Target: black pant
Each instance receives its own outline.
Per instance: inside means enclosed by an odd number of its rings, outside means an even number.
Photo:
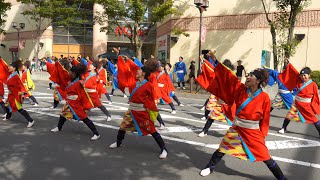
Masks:
[[[173,103],[171,103],[173,102],[169,103],[169,107],[170,106],[172,110],[176,110]]]
[[[208,103],[209,99],[209,97],[205,102],[203,106],[204,107],[206,107]]]
[[[56,108],[58,106],[59,102],[60,101],[54,100],[53,107]]]
[[[101,107],[98,107],[106,116],[111,117],[110,113],[109,112],[104,106],[99,106]]]
[[[185,87],[185,82],[183,80],[182,85],[182,87]],[[180,87],[180,82],[178,82],[178,87]]]
[[[107,97],[108,101],[112,102],[111,98],[108,92],[107,94],[106,92],[105,96]]]
[[[17,111],[29,121],[27,122],[33,122],[33,120],[30,116],[28,112],[23,109],[21,109]],[[6,113],[7,113],[6,118],[7,119],[11,118],[12,114],[13,113],[9,111],[9,108],[5,107]]]
[[[39,104],[36,99],[32,94],[29,98],[34,102],[32,103]]]
[[[176,101],[179,106],[181,103],[175,94],[174,96],[173,94],[172,98]]]
[[[165,144],[161,136],[158,132],[154,132],[156,133],[151,134],[157,143],[161,150],[161,151],[165,149],[166,149]],[[117,147],[119,147],[121,145],[126,133],[126,131],[120,129],[118,130],[117,141]]]
[[[213,119],[209,118],[208,118],[206,123],[202,131],[206,134],[207,134],[209,129],[214,121]]]
[[[159,112],[157,118],[157,119],[160,125],[163,124],[161,125],[165,125],[165,124]]]
[[[263,161],[267,166],[269,169],[278,180],[286,180],[286,179],[282,172],[280,168],[275,161],[271,158],[269,160],[265,161]],[[208,164],[207,164],[206,168],[210,168],[211,173],[213,171],[215,167],[219,162],[225,154],[226,153],[223,153],[218,150],[216,150],[213,154]]]
[[[289,119],[285,118],[283,124],[282,128],[286,131],[287,129],[288,124],[289,126],[290,120]],[[314,125],[317,130],[319,134],[320,137],[320,121],[319,121],[315,123],[314,124]]]
[[[98,136],[99,136],[99,134],[95,126],[92,121],[88,118],[86,118],[82,120],[90,129],[93,133],[94,134]],[[58,124],[58,126],[57,126],[59,130],[59,132],[62,128],[67,119],[65,117],[61,116],[60,116]]]

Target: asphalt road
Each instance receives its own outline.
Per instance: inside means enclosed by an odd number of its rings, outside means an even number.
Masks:
[[[180,99],[185,106],[177,107],[177,114],[171,115],[169,105],[160,105],[161,114],[167,126],[166,130],[159,131],[163,137],[169,152],[167,159],[163,160],[158,159],[160,151],[152,137],[139,137],[134,133],[127,133],[123,146],[117,149],[108,149],[109,145],[115,142],[118,128],[124,113],[127,109],[127,99],[122,97],[120,92],[116,90],[116,96],[112,97],[113,105],[107,105],[105,96],[103,98],[104,104],[110,111],[112,115],[112,122],[107,122],[105,117],[99,109],[92,110],[89,115],[96,125],[101,136],[99,140],[95,142],[90,141],[91,131],[82,123],[74,121],[68,121],[61,132],[51,134],[50,129],[56,127],[62,104],[55,110],[48,109],[52,104],[52,90],[48,90],[45,81],[39,81],[34,95],[40,103],[40,107],[34,107],[26,100],[24,107],[35,121],[34,128],[26,128],[27,122],[20,114],[15,113],[9,121],[0,121],[0,179],[48,179],[75,179],[79,180],[96,179],[190,179],[219,179],[223,180],[266,179],[275,179],[264,163],[251,163],[226,155],[216,168],[215,172],[206,177],[201,177],[199,173],[209,160],[212,154],[218,146],[228,128],[227,124],[217,122],[213,124],[208,136],[202,138],[196,137],[204,125],[205,121],[200,120],[204,113],[199,109],[209,95],[181,95]],[[283,135],[276,133],[282,125],[282,120],[287,110],[274,110],[272,114],[269,134],[266,140],[270,153],[277,162],[288,179],[317,180],[320,176],[320,143],[317,132],[314,126],[297,123],[291,123],[288,128],[289,132]],[[1,109],[0,114],[4,114]]]

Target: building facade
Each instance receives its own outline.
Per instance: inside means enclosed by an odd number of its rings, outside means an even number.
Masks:
[[[209,8],[203,14],[203,24],[206,31],[205,40],[202,44],[202,50],[217,49],[216,55],[219,60],[230,59],[234,64],[238,60],[242,60],[247,72],[263,65],[267,65],[273,68],[272,47],[271,49],[272,41],[270,31],[261,2],[256,0],[230,0],[226,1],[210,0]],[[183,56],[187,63],[193,61],[198,62],[199,32],[200,15],[199,11],[195,6],[193,0],[176,0],[175,3],[178,7],[182,15],[168,18],[162,23],[158,25],[157,32],[157,54],[159,58],[164,58],[169,62],[174,63],[178,61],[179,56]],[[312,0],[310,5],[302,12],[298,18],[297,25],[294,33],[303,38],[299,45],[295,54],[291,59],[292,64],[299,69],[305,66],[309,66],[312,70],[320,70],[320,65],[318,57],[318,42],[320,42],[320,1],[316,0]],[[191,36],[187,37],[181,35],[172,38],[171,33],[175,27],[179,27]],[[273,6],[269,12],[276,12]]]
[[[41,36],[40,39],[40,50],[38,58],[49,56],[54,56],[59,57],[62,55],[66,57],[70,56],[75,57],[81,55],[82,57],[87,56],[97,59],[98,55],[103,54],[109,51],[114,47],[130,48],[130,40],[124,35],[116,35],[115,32],[101,32],[100,28],[108,25],[107,21],[105,24],[93,23],[93,19],[97,12],[102,12],[103,10],[102,6],[98,4],[86,4],[79,2],[79,10],[90,12],[87,18],[87,22],[81,25],[73,26],[67,28],[55,25],[54,22],[47,27],[44,25],[40,31]],[[20,3],[15,0],[6,0],[12,4],[11,8],[7,13],[6,23],[3,29],[7,32],[4,34],[0,35],[0,54],[5,60],[9,62],[17,58],[17,56],[23,59],[34,59],[37,45],[37,29],[34,22],[30,18],[26,17],[21,14],[25,9],[30,8],[26,5]],[[23,23],[25,24],[25,28],[18,31],[12,27],[12,22]],[[149,42],[148,46],[155,46],[155,38],[156,34],[154,34],[153,43]],[[151,48],[143,47],[145,50]],[[69,1],[68,2],[73,3],[73,1]]]

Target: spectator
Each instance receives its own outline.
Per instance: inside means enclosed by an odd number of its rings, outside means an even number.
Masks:
[[[237,76],[240,82],[241,82],[242,77],[243,75],[243,71],[245,75],[246,73],[244,66],[242,65],[242,61],[240,60],[237,61],[238,64],[236,72],[236,76]]]
[[[189,68],[190,72],[189,75],[189,79],[187,80],[188,84],[189,82],[192,83],[190,82],[191,78],[194,78],[195,80],[195,64],[194,66],[195,62],[196,61],[191,61],[190,67]]]

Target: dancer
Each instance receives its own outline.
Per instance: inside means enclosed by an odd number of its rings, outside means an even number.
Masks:
[[[170,63],[166,63],[165,70],[166,68],[166,71],[170,77],[170,82],[172,85],[172,87],[174,87],[173,82],[173,76],[171,72],[172,65]],[[174,99],[172,100],[175,100],[179,107],[180,106],[184,106],[179,100],[177,96],[175,94],[173,89],[170,93],[170,97]]]
[[[186,65],[183,61],[183,57],[180,56],[179,59],[179,63],[178,61],[175,65],[174,71],[177,75],[178,83],[178,88],[181,88],[180,83],[182,83],[182,88],[185,89],[185,83],[184,76],[187,74]]]
[[[170,92],[174,91],[174,88],[171,82],[170,77],[165,70],[165,64],[161,64],[159,67],[159,71],[157,73],[157,78],[156,76],[157,82],[157,84],[159,88],[160,92],[161,100],[162,98],[165,102],[165,103],[169,104],[169,105],[172,110],[171,114],[176,114],[176,110],[172,101],[170,97],[169,96]]]
[[[22,61],[18,60],[10,64],[8,69],[10,74],[6,82],[8,90],[9,90],[8,97],[6,101],[6,117],[2,120],[7,120],[11,118],[12,114],[13,113],[18,111],[19,113],[25,117],[28,121],[28,123],[27,128],[31,128],[34,124],[35,121],[31,118],[27,111],[23,109],[22,105],[23,101],[23,95],[27,94],[27,91],[21,81],[19,74],[19,70],[20,70],[22,66]]]
[[[164,142],[160,134],[156,130],[154,124],[155,118],[158,112],[154,99],[155,94],[153,85],[148,80],[148,78],[152,72],[156,71],[158,67],[158,62],[154,59],[149,59],[145,64],[145,66],[138,70],[136,77],[137,81],[136,86],[130,96],[129,103],[129,108],[124,117],[119,129],[117,137],[117,142],[110,145],[110,148],[116,148],[120,146],[125,136],[126,131],[137,131],[139,136],[143,136],[151,134],[159,146],[161,150],[159,158],[163,159],[167,157],[167,150]]]
[[[5,83],[8,77],[9,73],[8,73],[9,71],[7,63],[3,60],[1,56],[0,57],[0,104],[5,113],[6,113],[5,105],[4,98],[5,91],[4,90],[4,81]],[[7,115],[5,114],[3,117],[4,117]]]
[[[235,103],[230,107],[226,104],[220,99],[215,96],[215,95],[211,94],[207,103],[205,113],[205,118],[207,121],[203,129],[198,135],[198,137],[203,137],[207,135],[209,130],[209,129],[214,121],[215,120],[226,122],[231,126],[232,126],[232,122],[234,118],[235,107]],[[200,76],[211,76],[206,73],[212,73],[213,71],[211,72],[204,69],[206,68],[210,68],[206,65],[208,65],[208,61],[205,61],[202,68],[202,73],[197,77],[199,78],[203,78]],[[230,60],[226,59],[223,63],[231,72],[234,70],[234,66],[232,64]],[[202,81],[196,81],[201,85],[202,85]],[[213,68],[212,66],[209,67]]]
[[[54,78],[56,78],[55,82],[60,82],[60,87],[65,87],[66,95],[66,103],[62,109],[57,127],[53,128],[50,132],[56,132],[61,131],[64,124],[67,120],[74,119],[78,121],[82,120],[90,129],[94,134],[91,139],[92,141],[99,140],[100,136],[95,126],[92,121],[88,118],[87,111],[93,107],[80,81],[81,77],[87,70],[85,65],[81,64],[74,66],[70,69],[69,63],[62,60],[63,67],[58,61],[57,64],[57,72],[58,72]]]
[[[94,107],[98,107],[107,117],[107,121],[111,121],[111,116],[108,110],[102,104],[97,91],[98,79],[97,81],[96,67],[99,62],[97,62],[93,63],[97,65],[94,66],[91,60],[87,62],[85,59],[82,58],[82,63],[86,66],[88,67],[88,71],[84,74],[83,75],[83,81],[82,83],[86,92],[89,96],[92,103]]]
[[[106,61],[108,65],[107,68],[107,69],[113,76],[112,85],[112,89],[110,95],[111,96],[115,95],[114,94],[114,91],[118,89],[118,68],[117,64],[114,64],[110,61],[108,60]],[[127,98],[127,94],[126,96],[125,92],[123,92],[123,97],[126,98]]]
[[[223,139],[218,149],[213,154],[209,162],[206,166],[200,173],[201,176],[206,176],[213,172],[215,167],[226,153],[228,154],[244,160],[249,160],[252,162],[256,162],[263,161],[276,178],[280,180],[286,179],[278,165],[271,157],[265,143],[265,138],[268,132],[270,119],[270,100],[269,95],[262,91],[261,87],[267,85],[269,73],[265,70],[257,69],[250,73],[246,80],[245,84],[243,84],[224,66],[219,62],[215,69],[215,77],[211,83],[207,90],[221,99],[230,106],[234,103],[236,104],[236,115],[232,127],[230,127]]]
[[[32,105],[37,106],[39,106],[39,104],[34,96],[33,97],[31,90],[32,92],[35,88],[35,85],[31,78],[30,68],[31,64],[30,60],[23,63],[22,70],[21,80],[27,91],[25,98],[30,98],[34,104]]]
[[[98,80],[97,89],[98,93],[100,98],[101,98],[101,95],[104,94],[108,100],[108,104],[112,104],[112,101],[110,96],[108,92],[107,91],[106,86],[108,81],[107,78],[107,72],[103,67],[103,62],[101,61],[98,61],[93,63],[97,72],[99,81]]]
[[[287,87],[289,91],[290,91],[296,88],[295,96],[295,100],[290,109],[283,123],[282,129],[278,133],[284,133],[287,131],[287,127],[290,121],[302,122],[303,123],[314,124],[318,132],[320,138],[320,122],[315,115],[320,115],[320,106],[318,88],[316,83],[312,81],[310,74],[311,74],[311,69],[308,67],[303,68],[300,73],[293,67],[291,63],[289,63],[284,72],[282,72],[279,76],[280,81]]]
[[[2,80],[0,80],[0,104],[4,112],[6,112],[5,105],[4,100],[3,102],[4,98],[4,92],[5,94],[4,89],[4,82],[3,84]]]
[[[271,107],[270,112],[275,108],[280,109],[284,106],[289,110],[292,105],[293,101],[293,96],[292,94],[284,85],[279,79],[278,76],[279,76],[279,72],[275,70],[270,69],[265,67],[265,68],[269,73],[269,85],[272,86],[276,81],[278,85],[278,92],[271,104]]]

